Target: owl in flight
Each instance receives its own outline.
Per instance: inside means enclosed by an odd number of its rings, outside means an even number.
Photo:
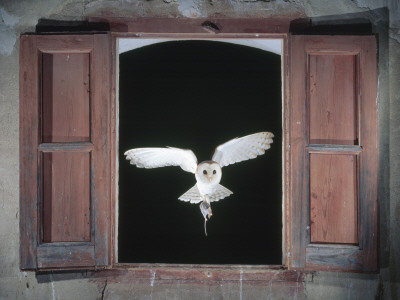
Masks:
[[[233,139],[217,147],[213,155],[211,160],[202,162],[198,164],[195,154],[190,150],[170,147],[164,148],[137,148],[126,151],[124,154],[131,164],[135,165],[139,168],[155,168],[167,166],[179,166],[185,171],[190,172],[195,174],[196,184],[177,199],[192,203],[200,203],[200,209],[205,220],[204,224],[206,236],[206,220],[212,216],[211,202],[220,200],[232,194],[230,190],[219,184],[222,176],[222,167],[242,161],[254,158],[265,153],[265,150],[269,149],[272,142],[273,134],[269,132],[261,132]]]

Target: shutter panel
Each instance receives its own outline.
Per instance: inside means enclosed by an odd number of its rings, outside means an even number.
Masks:
[[[290,80],[291,88],[291,136],[290,140],[292,165],[291,176],[291,221],[289,267],[325,270],[373,271],[377,269],[377,171],[378,166],[377,105],[377,79],[376,40],[374,36],[292,36],[290,40],[291,68]]]
[[[110,175],[110,85],[111,67],[110,36],[106,34],[93,35],[21,35],[20,56],[20,147],[21,209],[20,220],[21,242],[21,269],[91,268],[101,266],[107,266],[110,262],[110,227]]]

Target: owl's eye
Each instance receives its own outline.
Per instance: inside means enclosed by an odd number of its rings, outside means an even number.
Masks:
[[[205,170],[203,170],[203,174],[206,175],[207,175],[207,171]]]
[[[213,174],[216,174],[216,170],[213,170]]]

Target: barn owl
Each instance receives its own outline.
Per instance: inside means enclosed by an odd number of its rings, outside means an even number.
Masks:
[[[272,142],[273,134],[269,132],[261,132],[233,139],[217,147],[213,155],[211,160],[202,162],[198,164],[195,154],[190,150],[171,147],[161,148],[137,148],[126,151],[124,154],[131,164],[135,165],[139,168],[155,168],[167,166],[179,166],[185,171],[190,172],[195,174],[196,184],[177,199],[192,203],[200,203],[200,209],[204,218],[204,224],[205,234],[207,235],[206,227],[207,217],[210,219],[212,215],[211,202],[220,200],[234,193],[220,184],[219,185],[222,175],[222,167],[242,161],[254,158],[265,153],[265,150],[269,149]]]

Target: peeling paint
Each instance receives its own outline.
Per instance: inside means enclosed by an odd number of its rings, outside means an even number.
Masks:
[[[381,1],[371,0],[353,0],[358,7],[361,8],[369,9],[370,10],[379,8],[383,6],[382,2]]]
[[[203,16],[202,11],[202,2],[201,2],[197,0],[189,0],[185,1],[180,1],[178,7],[178,9],[184,17],[193,18],[199,17]]]
[[[0,10],[1,22],[5,24],[6,26],[11,27],[12,27],[18,23],[19,18],[16,17],[9,14],[2,8],[0,8]]]
[[[12,54],[17,38],[17,36],[14,27],[18,22],[19,18],[16,17],[11,15],[7,12],[6,12],[4,8],[0,8],[0,42],[1,40],[0,47],[0,54],[8,56]]]
[[[394,40],[398,43],[400,43],[400,29],[396,29],[398,30],[389,30],[389,37]]]

